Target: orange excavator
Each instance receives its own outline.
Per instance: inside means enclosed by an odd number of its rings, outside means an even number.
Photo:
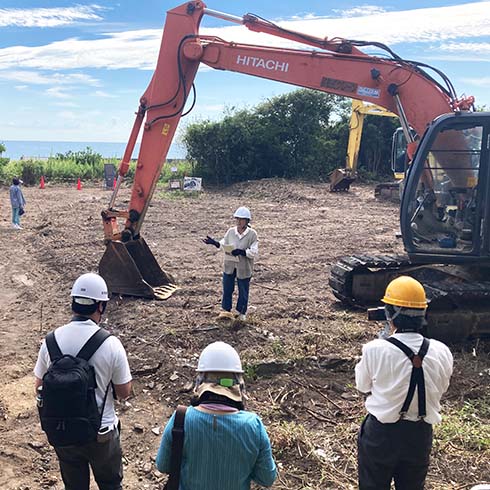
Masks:
[[[194,92],[193,82],[200,63],[219,70],[226,70],[287,83],[376,104],[398,115],[408,146],[408,154],[411,160],[401,203],[401,229],[406,255],[397,257],[360,255],[342,258],[332,266],[329,282],[335,296],[344,302],[359,306],[365,306],[378,300],[391,278],[402,273],[414,276],[424,284],[431,302],[428,311],[429,335],[441,338],[459,338],[490,333],[490,113],[473,112],[473,97],[458,99],[450,81],[443,73],[422,63],[403,59],[382,43],[339,38],[320,38],[284,28],[251,13],[238,17],[208,9],[202,1],[190,1],[167,12],[159,56],[151,82],[141,98],[135,121],[124,156],[120,164],[117,181],[108,209],[102,211],[106,248],[98,269],[115,293],[153,298],[167,298],[176,288],[173,278],[161,269],[140,233],[146,213],[169,148],[189,95]],[[251,30],[295,42],[303,47],[296,49],[242,44],[198,33],[203,16],[210,16],[242,25]],[[128,209],[120,210],[115,208],[117,194],[129,167],[130,159],[142,125],[143,133]],[[385,51],[385,57],[370,56],[361,49],[371,47]],[[422,138],[415,142],[411,128]],[[119,218],[125,222],[122,228],[118,223]]]

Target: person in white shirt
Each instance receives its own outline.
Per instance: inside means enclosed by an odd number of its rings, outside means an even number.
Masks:
[[[395,328],[394,334],[387,338],[380,338],[363,345],[361,361],[355,367],[356,386],[359,391],[369,394],[365,403],[368,414],[361,426],[358,438],[358,477],[360,490],[389,490],[393,479],[397,490],[423,490],[428,469],[432,440],[432,425],[441,422],[440,407],[441,398],[448,388],[453,368],[453,358],[448,346],[434,339],[425,339],[421,333],[425,320],[427,301],[423,286],[413,278],[401,275],[387,286],[384,298],[386,318],[391,328]]]
[[[119,436],[120,424],[114,408],[114,393],[120,400],[130,396],[132,378],[125,350],[119,339],[106,333],[106,338],[87,362],[94,368],[96,381],[95,400],[101,416],[100,427],[95,441],[81,445],[65,446],[54,446],[59,462],[61,473],[66,490],[89,490],[90,480],[89,468],[91,468],[96,482],[100,490],[121,490],[123,474],[122,469],[122,455]],[[81,275],[75,282],[71,292],[73,317],[71,322],[54,330],[54,338],[62,355],[76,356],[89,339],[102,329],[98,326],[105,311],[109,298],[107,285],[102,277],[94,273]],[[43,340],[34,370],[36,393],[42,386],[44,377],[53,361],[50,356],[46,340]]]
[[[258,239],[257,232],[250,227],[251,213],[247,207],[242,206],[237,209],[233,215],[236,220],[236,226],[228,229],[223,239],[218,242],[208,235],[203,242],[225,251],[222,282],[223,286],[222,303],[219,318],[238,318],[238,320],[245,321],[249,298],[250,283],[253,272],[254,261],[258,256]],[[233,293],[235,288],[235,279],[238,287],[238,295],[235,315],[231,314]]]

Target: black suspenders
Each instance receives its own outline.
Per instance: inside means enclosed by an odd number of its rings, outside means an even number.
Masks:
[[[400,349],[407,355],[413,365],[408,392],[406,398],[400,411],[400,419],[403,419],[408,410],[415,393],[415,388],[417,388],[418,398],[418,418],[423,419],[426,415],[426,403],[425,382],[422,362],[429,348],[429,339],[423,338],[422,344],[418,353],[416,354],[406,345],[394,337],[391,337],[386,340]]]

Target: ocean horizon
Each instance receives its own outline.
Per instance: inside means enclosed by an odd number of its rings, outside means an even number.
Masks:
[[[121,159],[124,153],[127,143],[123,142],[95,142],[63,141],[41,141],[19,140],[0,140],[6,148],[6,151],[1,155],[12,160],[29,159],[45,159],[54,156],[59,153],[64,154],[70,151],[74,152],[86,150],[88,146],[95,152],[101,154],[103,158],[114,158]],[[168,159],[177,159],[184,158],[185,154],[184,149],[175,145],[172,145],[167,156]],[[137,158],[140,146],[138,142],[133,152],[132,158]]]

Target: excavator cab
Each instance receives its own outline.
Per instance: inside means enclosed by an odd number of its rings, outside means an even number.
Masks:
[[[490,260],[490,199],[489,184],[490,162],[490,140],[489,113],[473,112],[452,114],[439,117],[428,128],[416,152],[413,163],[409,169],[401,207],[401,230],[406,249],[412,262],[457,264],[470,263],[477,260],[481,265],[482,258]]]

